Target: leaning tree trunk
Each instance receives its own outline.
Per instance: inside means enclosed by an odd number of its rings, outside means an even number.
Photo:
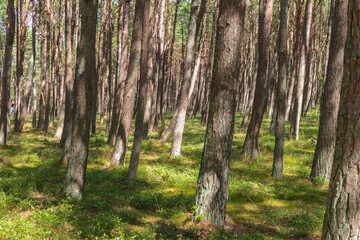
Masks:
[[[9,112],[10,92],[11,69],[12,61],[12,53],[14,41],[15,29],[15,17],[14,0],[7,0],[6,23],[6,33],[5,54],[4,61],[2,78],[1,97],[1,106],[0,129],[0,145],[6,145],[7,141],[8,125]]]
[[[142,24],[141,20],[142,10],[143,6],[142,5],[143,1],[139,1],[135,6],[135,16],[133,26],[133,30],[131,48],[130,57],[125,87],[124,98],[123,106],[115,144],[111,158],[110,164],[114,166],[125,165],[125,158],[127,149],[131,123],[133,115],[136,97],[137,78],[140,67],[141,40],[142,28]]]
[[[194,54],[196,39],[196,24],[198,16],[199,0],[192,0],[191,11],[190,16],[189,27],[188,40],[186,48],[186,54],[184,66],[185,71],[184,76],[181,87],[180,94],[178,102],[178,114],[174,117],[175,125],[171,153],[172,156],[176,156],[181,154],[182,138],[185,124],[187,107],[188,105],[188,96],[190,87],[190,83],[192,75],[192,66],[194,58]]]
[[[253,160],[257,161],[258,151],[258,144],[259,134],[263,117],[264,112],[263,110],[266,99],[267,94],[265,94],[266,88],[266,75],[268,60],[268,51],[273,9],[274,0],[260,0],[259,5],[259,23],[258,38],[259,54],[257,74],[256,85],[254,100],[254,104],[251,118],[249,126],[247,132],[243,148],[245,155],[251,156]]]
[[[306,67],[307,51],[309,43],[311,28],[313,5],[314,0],[308,0],[306,3],[306,7],[304,19],[303,32],[303,37],[302,41],[299,66],[298,81],[296,93],[295,107],[291,123],[291,129],[290,138],[297,140],[299,139],[299,130],[302,107],[304,89],[304,85],[306,74]]]
[[[330,176],[334,150],[335,138],[339,106],[341,83],[343,76],[343,70],[344,52],[347,30],[347,10],[348,0],[336,0],[336,6],[334,10],[334,21],[332,21],[332,31],[328,64],[326,80],[322,99],[319,131],[312,169],[310,177],[313,180],[319,177],[324,178],[328,180]]]
[[[68,156],[68,164],[65,183],[65,190],[67,195],[76,199],[82,199],[85,179],[89,143],[92,105],[93,81],[96,75],[96,51],[95,47],[96,37],[97,13],[98,0],[80,0],[80,4],[79,9],[81,21],[80,38],[78,49],[78,54],[79,64],[78,66],[76,80],[74,84],[74,106],[72,118],[72,128],[70,134],[70,138],[71,142],[70,147],[67,151]]]
[[[222,225],[225,223],[226,211],[226,207],[228,196],[228,184],[234,125],[235,118],[236,98],[236,94],[235,83],[237,82],[240,68],[241,43],[244,21],[246,1],[232,0],[221,0],[219,8],[219,17],[216,42],[214,67],[210,94],[209,119],[206,133],[204,149],[202,158],[195,199],[196,213],[197,216],[204,216],[204,220],[208,220],[215,224]]]
[[[278,52],[278,66],[279,70],[276,94],[276,105],[277,105],[276,109],[277,113],[276,122],[275,134],[276,138],[275,143],[274,156],[272,174],[273,177],[280,179],[282,178],[283,166],[283,154],[284,150],[285,130],[286,99],[286,91],[287,63],[287,14],[288,0],[282,0],[281,2],[279,35]]]
[[[360,239],[360,213],[359,209],[360,203],[360,171],[360,102],[360,77],[359,73],[360,65],[360,0],[355,0],[343,1],[337,0],[336,15],[334,25],[342,19],[336,20],[340,16],[348,16],[347,24],[347,37],[345,50],[344,73],[340,101],[340,107],[338,119],[337,133],[334,160],[329,189],[327,206],[324,220],[322,238],[323,240],[344,239]],[[348,1],[348,11],[346,11],[346,4]]]
[[[151,83],[152,77],[152,53],[151,55],[152,41],[149,39],[152,38],[152,30],[151,32],[152,24],[152,4],[150,0],[138,0],[137,3],[143,7],[141,15],[142,29],[141,51],[140,66],[141,66],[140,71],[139,93],[137,103],[137,111],[136,116],[134,138],[130,161],[129,169],[127,175],[127,180],[133,180],[136,178],[141,147],[141,143],[143,135],[144,124],[144,117],[145,113],[147,92]],[[140,1],[144,1],[144,3],[140,3]]]

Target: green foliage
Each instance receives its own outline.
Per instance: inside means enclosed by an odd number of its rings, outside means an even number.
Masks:
[[[193,206],[197,179],[203,147],[205,127],[200,125],[200,119],[188,120],[186,124],[181,157],[172,158],[168,156],[172,144],[158,142],[154,133],[144,140],[137,179],[131,182],[126,182],[127,167],[103,169],[110,159],[112,148],[106,144],[105,126],[100,126],[97,133],[91,137],[84,201],[74,202],[64,196],[63,186],[66,167],[60,162],[62,151],[52,136],[56,128],[50,128],[47,136],[30,128],[30,115],[23,133],[18,134],[10,133],[8,146],[0,148],[0,239],[175,239],[233,239],[248,240],[302,238],[315,238],[319,235],[324,214],[327,191],[322,184],[312,185],[308,179],[317,135],[317,116],[311,115],[301,125],[302,132],[300,142],[285,141],[285,153],[284,178],[280,181],[271,178],[272,156],[274,136],[268,133],[270,121],[265,118],[260,137],[260,145],[261,153],[256,163],[244,158],[238,146],[242,145],[246,132],[238,128],[241,117],[237,116],[229,184],[229,201],[227,209],[227,218],[232,226],[221,229],[202,225],[202,216],[195,222],[191,221],[191,214],[197,211]],[[131,151],[132,138],[131,137],[127,160],[128,162]]]

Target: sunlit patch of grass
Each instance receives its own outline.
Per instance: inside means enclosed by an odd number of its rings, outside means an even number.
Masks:
[[[275,136],[269,132],[270,120],[264,119],[259,141],[260,154],[256,162],[244,158],[240,149],[245,138],[246,129],[240,129],[241,116],[236,115],[236,119],[229,184],[228,222],[225,228],[213,228],[192,222],[191,216],[204,141],[206,126],[201,126],[199,117],[194,119],[187,119],[183,138],[182,157],[170,157],[171,142],[161,143],[157,138],[157,132],[150,133],[148,138],[144,139],[141,151],[137,179],[130,183],[126,179],[133,139],[130,135],[125,167],[103,168],[109,163],[113,146],[107,145],[106,125],[98,125],[97,133],[91,136],[84,198],[82,202],[74,202],[66,198],[63,190],[66,167],[61,161],[62,150],[57,141],[53,139],[56,128],[50,127],[47,136],[41,131],[32,129],[29,115],[23,133],[10,133],[8,145],[0,148],[0,239],[80,239],[198,239],[206,237],[208,239],[275,239],[302,238],[317,239],[320,234],[326,201],[327,191],[326,184],[312,185],[308,179],[317,138],[318,117],[312,112],[301,124],[300,141],[285,141],[284,174],[282,181],[271,178],[272,160]],[[291,125],[286,122],[287,136]],[[166,125],[171,119],[166,115]]]

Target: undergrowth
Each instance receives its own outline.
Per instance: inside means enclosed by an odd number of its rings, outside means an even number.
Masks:
[[[243,157],[240,148],[244,141],[246,130],[239,127],[241,118],[237,114],[229,183],[229,201],[227,209],[227,224],[221,228],[201,221],[193,222],[191,216],[204,139],[205,127],[201,126],[199,118],[187,120],[183,141],[182,156],[175,158],[169,157],[171,143],[161,143],[156,140],[156,133],[151,134],[143,143],[137,180],[129,184],[125,180],[127,167],[104,168],[110,159],[112,148],[106,144],[105,126],[100,126],[97,133],[91,137],[84,200],[80,202],[74,202],[65,197],[63,189],[66,166],[60,161],[62,150],[53,138],[55,127],[51,127],[46,137],[42,132],[32,129],[28,121],[23,133],[10,133],[8,145],[0,148],[0,239],[214,239],[234,239],[249,240],[272,239],[315,239],[319,238],[326,203],[327,191],[326,183],[320,179],[315,186],[308,179],[317,138],[318,118],[313,114],[301,123],[300,141],[285,141],[284,176],[282,180],[274,180],[271,176],[272,158],[274,147],[274,136],[268,132],[270,121],[265,119],[262,128],[260,139],[260,148],[261,152],[257,163]],[[128,166],[132,142],[131,137],[126,161]]]

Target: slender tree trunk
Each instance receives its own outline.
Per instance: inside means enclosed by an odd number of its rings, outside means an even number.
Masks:
[[[64,145],[69,134],[71,127],[72,106],[73,98],[73,86],[74,82],[73,80],[72,57],[72,15],[71,0],[65,0],[65,86],[66,90],[65,99],[65,111],[64,126],[67,126],[63,130],[61,140],[61,145]]]
[[[65,78],[62,71],[63,67],[63,37],[63,13],[62,0],[60,0],[59,17],[59,32],[57,38],[57,43],[59,55],[59,58],[57,64],[56,71],[60,80],[60,90],[59,88],[60,96],[60,104],[59,119],[57,129],[54,138],[57,139],[61,139],[62,133],[64,128],[65,114],[65,109],[66,105],[65,100],[66,93],[65,86]]]
[[[112,0],[108,0],[108,12],[107,35],[106,33],[107,39],[107,68],[108,68],[107,72],[108,82],[108,97],[107,114],[106,133],[109,133],[112,116],[112,109],[113,101],[112,103],[113,93],[113,80],[112,73],[113,75],[112,68],[112,31],[113,27],[112,6]]]
[[[347,38],[345,48],[344,74],[340,100],[340,107],[338,119],[337,133],[334,160],[329,188],[328,201],[324,220],[322,238],[323,240],[342,239],[360,239],[360,213],[359,209],[360,203],[360,180],[359,182],[360,174],[360,120],[359,116],[360,110],[360,78],[359,74],[360,64],[360,47],[359,43],[360,39],[360,24],[359,20],[360,4],[359,0],[340,1],[336,0],[335,20],[332,24],[337,25],[337,21],[342,22],[338,17],[345,20],[348,16],[347,25]],[[346,4],[348,1],[348,10],[346,10]],[[332,37],[331,44],[335,41]]]
[[[278,44],[278,66],[279,70],[276,94],[277,113],[275,134],[276,136],[275,144],[273,165],[272,176],[276,178],[281,179],[283,170],[283,154],[284,150],[285,130],[285,124],[286,102],[286,91],[287,63],[287,14],[288,0],[281,0],[280,21]]]
[[[184,76],[181,87],[180,94],[178,102],[178,113],[173,120],[175,123],[174,133],[171,151],[171,156],[177,156],[181,154],[182,138],[185,124],[187,107],[188,105],[188,96],[191,82],[192,70],[192,65],[194,57],[194,53],[196,40],[196,24],[198,16],[199,0],[192,0],[191,11],[190,16],[188,36],[188,40],[186,48],[186,53],[184,69],[185,69]]]
[[[334,10],[334,20],[332,24],[332,32],[328,65],[326,80],[322,99],[319,131],[312,169],[310,177],[313,180],[320,177],[328,180],[330,176],[333,157],[337,122],[340,97],[341,82],[343,78],[344,49],[345,45],[347,30],[347,12],[348,0],[336,0],[336,6]]]
[[[79,66],[76,75],[74,87],[74,106],[72,118],[72,127],[70,135],[71,141],[70,149],[68,149],[68,164],[65,182],[65,190],[67,195],[76,199],[82,199],[85,179],[88,151],[90,132],[90,119],[92,108],[93,79],[95,78],[96,72],[96,51],[95,47],[96,39],[97,12],[98,4],[97,0],[80,0],[79,9],[81,23],[80,38],[78,49]]]
[[[142,24],[141,19],[142,11],[143,5],[142,7],[143,2],[138,0],[138,4],[136,4],[135,9],[135,14],[133,26],[131,48],[129,64],[127,71],[127,76],[125,86],[124,99],[120,121],[115,144],[111,158],[111,165],[116,166],[125,165],[125,158],[128,145],[128,141],[130,130],[131,122],[133,115],[136,97],[137,77],[140,70],[140,58],[141,46]]]
[[[45,31],[46,29],[45,18],[45,13],[44,7],[43,5],[44,1],[39,1],[39,6],[41,18],[41,36],[40,57],[40,79],[39,100],[39,113],[37,129],[43,129],[44,127],[45,115],[45,104],[46,94],[45,90],[46,80],[46,52],[45,54],[46,48],[45,49],[46,41],[46,35]]]
[[[286,116],[286,120],[289,120],[291,115],[292,108],[294,104],[293,100],[295,96],[296,90],[295,91],[296,83],[296,77],[298,70],[298,66],[299,58],[301,47],[301,20],[302,12],[303,0],[295,2],[294,3],[294,13],[295,18],[293,26],[293,34],[294,38],[293,57],[292,61],[291,72],[289,81],[290,81],[288,89],[287,102]]]
[[[14,41],[15,31],[15,17],[14,0],[7,0],[6,21],[6,35],[5,52],[3,70],[2,78],[1,97],[0,134],[0,145],[6,145],[7,141],[8,128],[8,124],[10,101],[10,84],[11,76],[12,54]]]
[[[106,0],[102,0],[102,6],[101,21],[100,26],[101,26],[99,38],[99,44],[98,65],[98,79],[100,87],[99,88],[100,92],[99,93],[99,103],[100,121],[100,125],[103,125],[104,120],[105,116],[105,105],[106,107],[105,98],[106,93],[105,91],[105,87],[106,81],[105,83],[106,75],[106,54],[107,46],[106,42],[107,42],[106,38],[107,18],[107,5],[108,1]]]
[[[240,65],[241,41],[243,29],[246,2],[235,0],[224,0],[220,2],[219,18],[216,43],[214,68],[211,87],[210,100],[209,121],[207,127],[203,156],[202,158],[195,199],[196,213],[197,216],[202,215],[207,220],[215,224],[222,225],[225,223],[226,211],[226,207],[228,196],[228,184],[233,135],[236,101],[236,93],[235,84],[238,80]]]
[[[244,149],[245,155],[251,156],[253,160],[257,161],[258,151],[258,140],[264,111],[263,110],[267,95],[265,94],[266,88],[265,89],[266,81],[266,72],[268,61],[268,55],[269,39],[270,35],[272,18],[273,6],[273,0],[260,0],[259,5],[259,24],[258,43],[259,49],[258,72],[256,82],[256,86],[254,100],[254,104],[251,118],[249,126],[247,132],[244,144]]]
[[[57,90],[58,92],[57,85],[57,78],[55,74],[55,69],[57,64],[58,58],[58,51],[56,43],[56,37],[55,10],[55,5],[54,7],[55,2],[56,1],[52,0],[51,3],[52,6],[50,10],[50,20],[51,28],[50,26],[51,32],[50,36],[51,38],[51,75],[52,95],[52,105],[50,115],[50,126],[53,126],[56,117],[57,111],[57,99],[58,101],[57,94]]]
[[[51,10],[50,4],[50,0],[45,0],[45,4],[44,21],[43,21],[45,29],[45,61],[46,61],[44,71],[45,69],[45,92],[44,97],[45,101],[44,108],[45,108],[44,113],[44,122],[42,130],[43,130],[46,135],[48,128],[49,124],[50,110],[50,100],[51,92],[50,81],[51,77],[50,72],[50,48],[51,44],[50,40],[51,35],[50,18],[50,8]]]
[[[36,75],[36,64],[37,44],[37,32],[39,24],[39,6],[38,2],[35,6],[35,4],[33,5],[34,11],[32,22],[32,55],[34,64],[33,65],[33,69],[32,88],[32,117],[32,128],[36,128],[36,121],[37,99],[37,95],[35,79]]]
[[[246,128],[248,124],[248,122],[250,118],[251,110],[253,107],[255,93],[256,85],[256,80],[258,72],[258,58],[256,55],[255,60],[255,65],[254,70],[252,84],[249,82],[249,85],[251,85],[251,89],[249,94],[248,103],[246,107],[244,115],[240,128]],[[251,79],[249,76],[249,80],[250,80]]]
[[[128,46],[129,36],[129,26],[130,4],[130,0],[125,0],[123,4],[124,4],[123,9],[123,19],[122,21],[123,27],[121,43],[121,53],[119,67],[119,72],[117,82],[117,88],[115,96],[113,116],[112,117],[112,123],[111,128],[109,134],[108,143],[114,146],[116,138],[116,131],[118,127],[121,111],[123,101],[124,91],[126,76],[126,71],[128,64],[128,52],[129,44]]]
[[[20,25],[18,48],[19,56],[19,61],[16,67],[17,89],[17,104],[16,108],[17,110],[15,114],[16,115],[15,119],[15,126],[14,128],[15,132],[21,132],[22,130],[23,122],[21,118],[21,113],[24,107],[27,109],[27,105],[25,105],[24,98],[23,86],[24,78],[24,73],[25,51],[26,46],[27,24],[27,20],[28,12],[30,4],[30,0],[26,0],[25,5],[25,9],[23,12],[23,0],[20,0],[20,11],[18,14],[20,18],[19,26]],[[22,125],[20,128],[20,124]]]
[[[127,175],[127,180],[133,180],[136,178],[140,152],[141,148],[141,143],[143,135],[144,124],[144,117],[145,113],[147,92],[151,83],[152,77],[152,50],[151,52],[152,45],[152,41],[149,39],[152,38],[152,30],[151,32],[152,24],[152,4],[150,0],[139,0],[136,3],[142,6],[141,13],[142,30],[141,49],[140,68],[139,93],[137,103],[137,111],[136,115],[135,128],[134,139],[130,161],[129,169]],[[143,1],[143,3],[139,2]]]
[[[303,37],[301,49],[299,66],[298,81],[296,92],[296,97],[294,113],[291,123],[291,129],[290,138],[297,140],[299,139],[299,130],[303,99],[304,91],[304,86],[306,74],[306,66],[307,50],[309,45],[312,17],[313,6],[314,0],[308,0],[306,3],[306,7],[304,19],[303,32]]]

